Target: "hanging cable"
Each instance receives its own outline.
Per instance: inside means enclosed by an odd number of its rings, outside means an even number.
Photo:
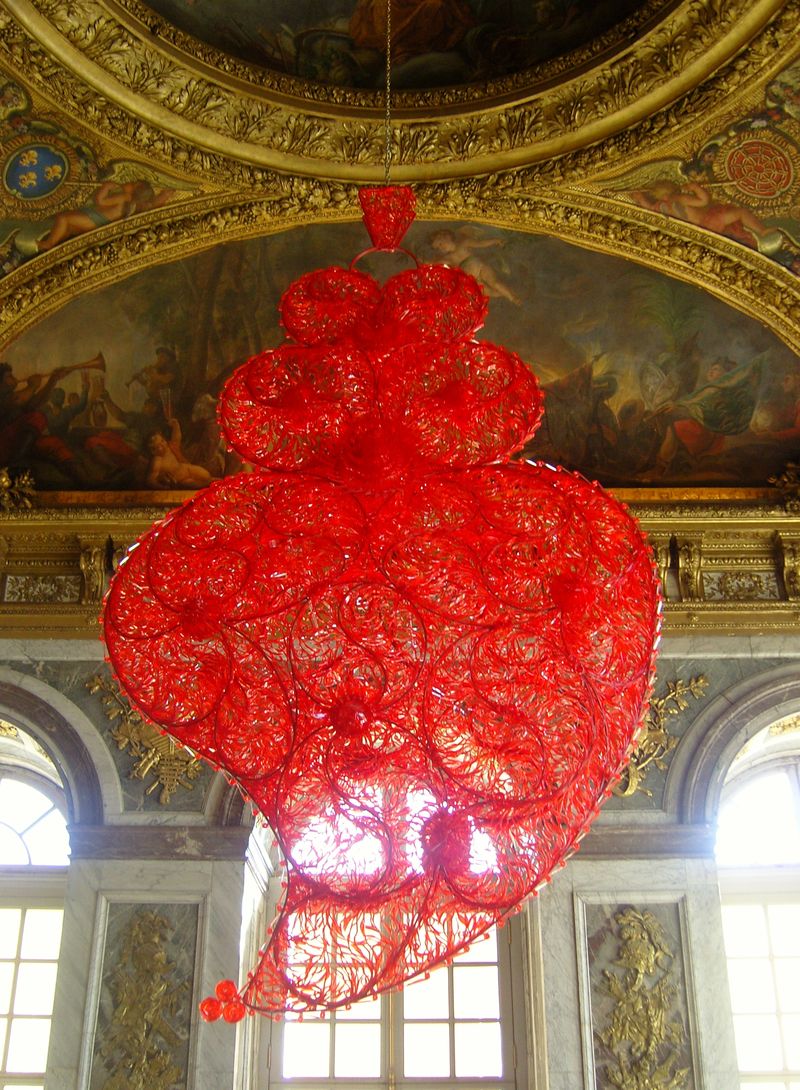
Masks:
[[[385,138],[384,159],[384,182],[386,186],[390,185],[390,175],[392,151],[391,106],[391,66],[392,62],[391,49],[391,16],[392,0],[386,0],[386,55],[385,78],[385,104],[384,133]]]

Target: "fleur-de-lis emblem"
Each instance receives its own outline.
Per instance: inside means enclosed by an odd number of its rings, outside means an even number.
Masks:
[[[33,149],[29,149],[20,155],[20,164],[23,166],[32,166],[38,164],[38,152]]]
[[[20,174],[19,183],[22,188],[28,188],[36,186],[38,179],[36,174],[33,170],[21,175]]]

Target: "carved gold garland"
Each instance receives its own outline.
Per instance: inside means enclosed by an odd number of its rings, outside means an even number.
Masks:
[[[167,944],[175,928],[167,918],[151,910],[141,909],[134,916],[122,936],[118,957],[109,977],[109,987],[113,1003],[109,1022],[97,1040],[96,1047],[109,1076],[103,1085],[106,1090],[172,1090],[186,1081],[186,1070],[177,1053],[186,1031],[175,1024],[189,981],[179,979],[176,965],[168,960],[166,950]]]
[[[686,682],[680,679],[667,683],[666,690],[662,695],[651,697],[643,726],[629,764],[613,790],[615,796],[624,798],[630,797],[638,791],[652,798],[652,791],[645,785],[649,770],[653,767],[663,772],[668,768],[668,760],[678,743],[678,738],[666,729],[669,716],[679,715],[689,707],[688,695],[697,700],[703,696],[708,685],[708,678],[703,675],[699,675]]]
[[[160,805],[167,806],[177,790],[191,791],[201,771],[200,762],[191,752],[142,719],[123,696],[117,684],[107,677],[95,675],[85,683],[90,692],[100,694],[105,713],[110,723],[109,733],[120,750],[127,750],[130,756],[135,759],[128,778],[142,780],[153,779],[144,792],[147,796],[159,790],[158,799]]]
[[[678,988],[674,969],[675,951],[671,949],[664,928],[652,912],[628,908],[615,913],[613,920],[617,929],[618,947],[613,969],[604,969],[602,988],[614,1004],[607,1023],[596,1030],[597,1041],[604,1051],[606,1062],[598,1073],[597,1090],[686,1090],[690,1086],[691,1066],[680,1066],[687,1053],[686,1027],[677,1007]]]
[[[797,0],[687,0],[610,61],[540,91],[501,88],[457,115],[445,92],[429,94],[421,109],[399,111],[396,128],[396,178],[401,180],[468,175],[537,162],[580,149],[644,121],[708,79],[750,43],[746,65],[732,63],[719,90],[726,98],[746,79],[750,87],[763,66],[776,67],[776,41],[792,45],[800,9]],[[220,69],[190,58],[107,0],[3,0],[19,25],[12,30],[10,18],[0,19],[0,36],[8,49],[22,27],[52,55],[108,98],[114,107],[158,122],[159,128],[227,159],[360,181],[381,176],[382,110],[339,101],[322,110],[299,96],[260,88]],[[18,71],[41,82],[40,67],[21,64]],[[655,125],[658,132],[672,123],[668,118]],[[700,96],[704,109],[709,105],[705,90]],[[629,134],[622,145],[632,150]]]

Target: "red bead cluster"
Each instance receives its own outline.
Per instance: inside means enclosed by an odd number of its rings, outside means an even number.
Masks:
[[[280,304],[288,342],[251,360],[232,377],[221,398],[221,422],[231,446],[260,468],[212,485],[147,533],[114,579],[105,608],[105,638],[116,673],[139,711],[234,778],[272,827],[287,864],[287,894],[255,971],[239,994],[225,981],[201,1007],[204,1017],[236,1020],[246,1008],[269,1013],[339,1007],[407,980],[448,959],[518,907],[575,848],[626,760],[647,702],[661,602],[650,553],[633,519],[599,486],[558,468],[508,460],[530,438],[542,415],[541,395],[530,369],[511,351],[473,339],[487,312],[480,286],[461,270],[423,266],[392,277],[382,289],[370,276],[336,267],[312,273],[293,283]]]
[[[215,995],[207,997],[198,1005],[202,1018],[209,1022],[218,1020],[221,1016],[227,1023],[235,1023],[243,1019],[246,1013],[246,1008],[239,995],[237,987],[234,981],[228,979],[218,982],[215,989]]]

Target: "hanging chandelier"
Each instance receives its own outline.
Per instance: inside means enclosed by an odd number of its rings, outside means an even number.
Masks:
[[[291,284],[279,304],[287,341],[252,358],[231,377],[220,398],[220,421],[227,443],[255,469],[211,484],[149,531],[133,548],[112,582],[102,617],[109,659],[120,683],[141,714],[227,774],[273,830],[286,865],[286,894],[255,967],[241,989],[228,979],[200,1007],[207,1019],[337,1008],[407,981],[449,959],[518,908],[576,848],[631,752],[649,695],[662,603],[650,550],[631,515],[597,484],[557,467],[511,459],[532,436],[542,416],[542,396],[530,368],[507,348],[475,340],[488,308],[479,283],[461,269],[420,263],[380,284],[354,265],[310,272]],[[415,214],[412,191],[392,186],[360,191],[374,250],[396,250]]]

